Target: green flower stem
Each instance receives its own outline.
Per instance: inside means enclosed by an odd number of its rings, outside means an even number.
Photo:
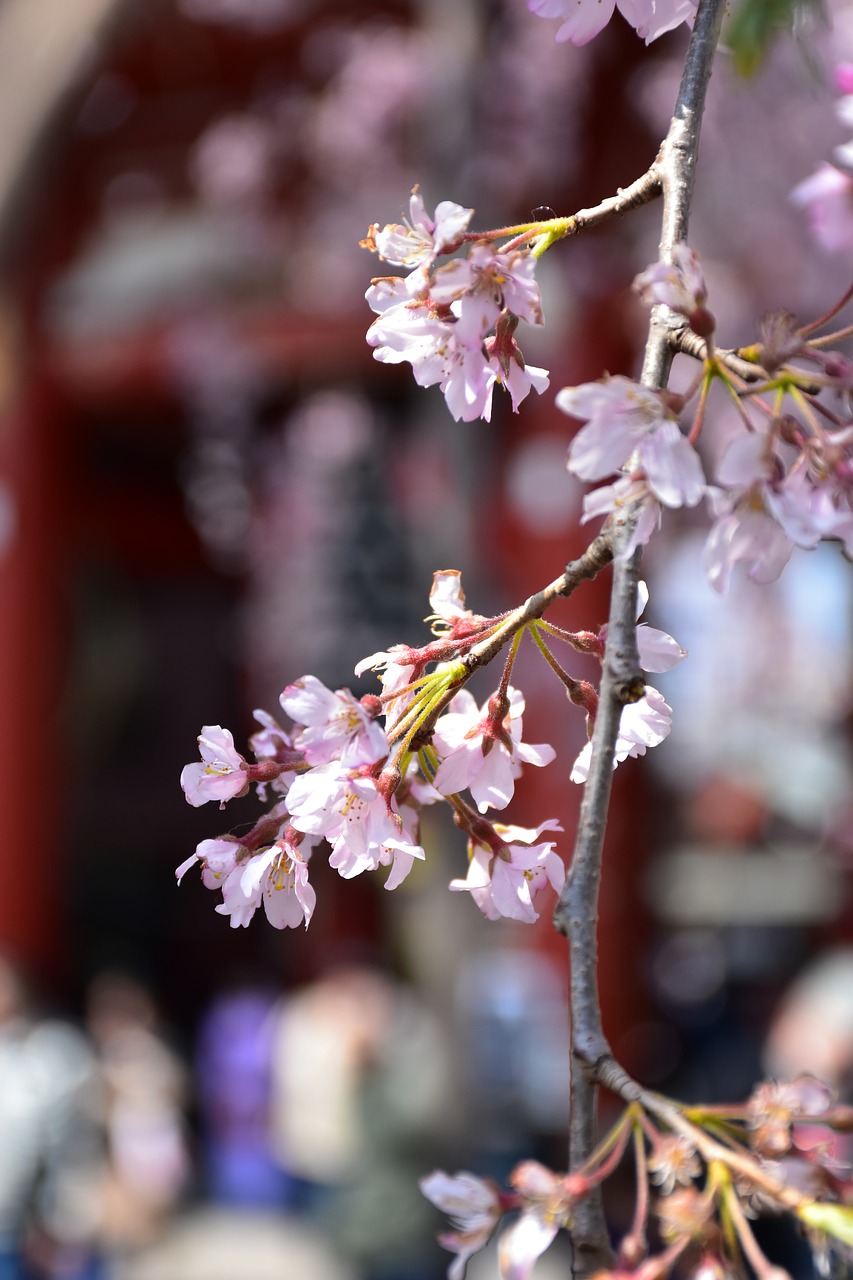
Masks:
[[[396,724],[389,735],[389,742],[393,743],[403,737],[403,749],[407,749],[414,735],[418,730],[425,729],[436,707],[447,694],[449,689],[455,691],[463,686],[469,675],[461,662],[440,671],[433,672],[424,678],[423,686],[411,705]]]
[[[534,622],[529,628],[530,634],[545,660],[558,677],[571,697],[572,691],[579,683],[568,674],[546,645],[539,633],[540,626],[547,625]]]
[[[645,1139],[642,1125],[635,1120],[633,1130],[637,1195],[633,1221],[629,1235],[645,1241],[649,1207],[649,1190],[648,1165],[645,1148]]]
[[[772,1274],[775,1270],[759,1246],[744,1211],[739,1197],[727,1174],[722,1190],[722,1203],[730,1219],[743,1253],[759,1280]]]

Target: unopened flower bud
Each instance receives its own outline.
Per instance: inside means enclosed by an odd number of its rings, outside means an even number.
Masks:
[[[647,1242],[641,1234],[629,1234],[624,1237],[619,1245],[618,1262],[619,1267],[632,1271],[636,1269],[645,1257],[647,1250]]]
[[[705,307],[698,307],[688,315],[688,322],[692,330],[701,337],[708,340],[713,336],[716,324],[714,315]]]
[[[598,695],[593,685],[587,681],[572,681],[567,688],[567,696],[572,703],[583,708],[592,719],[596,714],[599,700]]]
[[[381,699],[377,695],[367,694],[360,699],[360,704],[370,718],[374,720],[384,714],[384,708]]]
[[[803,431],[802,424],[791,414],[785,413],[778,416],[774,421],[773,425],[779,437],[783,442],[801,447],[803,442]]]

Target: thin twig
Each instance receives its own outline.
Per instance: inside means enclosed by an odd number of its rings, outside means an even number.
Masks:
[[[613,559],[612,534],[611,530],[603,530],[593,541],[582,556],[568,564],[562,574],[506,616],[502,623],[485,639],[472,646],[460,661],[471,671],[488,664],[511,638],[528,623],[541,617],[546,610],[557,598],[569,596],[584,581],[595,577]]]

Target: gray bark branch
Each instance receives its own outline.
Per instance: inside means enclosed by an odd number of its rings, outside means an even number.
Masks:
[[[555,913],[555,927],[569,937],[572,1047],[570,1139],[570,1168],[577,1168],[589,1157],[595,1139],[598,1063],[616,1066],[603,1031],[597,977],[597,919],[602,855],[611,787],[614,750],[623,706],[641,695],[644,682],[636,647],[636,604],[641,555],[639,549],[629,558],[619,554],[632,530],[629,521],[615,522],[612,530],[614,562],[610,612],[599,703],[592,739],[592,758],[583,797],[571,870]],[[694,186],[701,120],[724,8],[724,0],[700,0],[671,124],[655,166],[661,182],[663,203],[660,261],[669,260],[674,244],[686,239]],[[592,1195],[580,1205],[573,1229],[573,1274],[578,1279],[612,1266],[612,1254],[600,1195]],[[642,384],[657,391],[667,385],[672,358],[667,307],[655,307],[652,314],[642,373]]]

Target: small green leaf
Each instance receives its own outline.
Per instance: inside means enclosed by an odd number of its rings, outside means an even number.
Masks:
[[[846,1244],[853,1246],[853,1206],[813,1202],[797,1210],[798,1216],[807,1225],[821,1230]]]
[[[803,0],[742,0],[729,23],[726,39],[732,51],[735,68],[744,76],[750,76],[758,69],[775,36],[784,31],[792,32],[804,6]],[[816,0],[807,0],[812,7]]]

